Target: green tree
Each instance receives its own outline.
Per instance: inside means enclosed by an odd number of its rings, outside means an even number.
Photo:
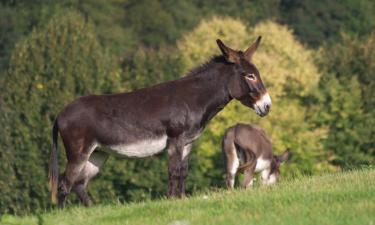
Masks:
[[[55,6],[57,1],[19,1],[5,0],[0,2],[0,71],[5,71],[8,65],[9,59],[12,52],[14,48],[16,43],[23,37],[29,34],[34,27],[43,24],[57,11]]]
[[[162,43],[166,43],[171,42],[176,38],[177,33],[177,29],[173,18],[170,13],[166,12],[162,7],[159,1],[148,1],[144,0],[140,1],[138,0],[136,1],[131,1],[125,5],[126,8],[125,21],[129,23],[138,35],[138,38],[144,43],[149,46],[156,46]]]
[[[209,18],[213,16],[220,16],[224,17],[226,16],[244,21],[246,24],[251,26],[263,20],[277,20],[279,17],[279,10],[280,0],[250,0],[246,1],[238,0],[227,1],[221,0],[218,1],[212,0],[201,1],[197,0],[193,0],[195,6],[199,9],[200,13],[204,15],[203,19],[208,17]]]
[[[331,74],[327,74],[321,79],[320,86],[320,94],[319,105],[323,106],[315,114],[317,125],[329,127],[329,132],[323,143],[326,149],[332,153],[332,163],[344,167],[354,167],[365,164],[372,164],[374,160],[373,150],[365,148],[364,144],[371,139],[373,130],[374,120],[364,113],[360,85],[355,76],[352,77],[345,82],[340,82],[336,77]]]
[[[293,28],[297,36],[304,42],[316,48],[326,41],[333,42],[340,39],[340,32],[343,31],[351,34],[368,35],[375,26],[375,1],[367,0],[358,1],[354,0],[333,1],[325,0],[312,1],[306,0],[282,0],[280,4],[280,10],[281,12],[280,21],[288,25]]]
[[[14,198],[13,194],[15,189],[16,181],[15,171],[14,171],[11,163],[8,162],[14,162],[15,158],[14,159],[13,149],[10,144],[10,138],[8,134],[10,132],[4,124],[6,123],[9,118],[10,114],[9,115],[10,110],[5,105],[2,99],[0,97],[0,125],[1,123],[0,130],[0,137],[1,135],[0,142],[0,159],[2,163],[0,165],[0,187],[1,191],[0,204],[0,212],[5,213],[14,212],[7,207],[13,204]],[[4,83],[0,79],[0,84]]]
[[[140,89],[138,88],[146,87],[170,80],[178,78],[182,73],[182,67],[180,58],[177,51],[173,49],[169,48],[164,48],[157,51],[151,48],[138,48],[131,57],[123,63],[124,66],[123,71],[122,80],[128,84],[130,90]]]
[[[331,46],[325,46],[318,57],[320,66],[324,72],[328,74],[326,78],[321,81],[321,89],[325,94],[325,98],[321,104],[329,106],[323,109],[322,113],[326,114],[319,119],[324,119],[319,124],[324,124],[329,126],[331,131],[325,143],[327,147],[335,151],[339,157],[335,162],[342,166],[357,166],[363,164],[372,164],[375,160],[375,142],[373,138],[375,134],[375,81],[374,77],[375,71],[375,49],[374,45],[375,37],[375,33],[372,33],[369,37],[360,39],[343,35],[342,42]]]
[[[95,25],[94,29],[101,44],[111,51],[111,53],[117,56],[118,61],[121,62],[125,56],[131,52],[131,50],[139,44],[136,34],[132,28],[131,24],[127,24],[125,16],[127,15],[126,7],[123,6],[130,1],[124,0],[98,0],[94,1],[86,0],[71,0],[64,3],[60,3],[60,8],[72,8],[78,11],[87,18]]]

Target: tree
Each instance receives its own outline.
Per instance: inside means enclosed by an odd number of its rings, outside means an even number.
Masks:
[[[375,49],[374,45],[375,37],[375,33],[373,33],[367,38],[353,38],[343,34],[342,42],[329,46],[324,46],[318,57],[321,69],[327,76],[321,82],[321,90],[325,93],[325,97],[321,97],[321,104],[328,106],[322,109],[321,116],[318,120],[320,125],[324,124],[329,126],[331,130],[325,143],[328,148],[336,152],[338,156],[335,163],[344,167],[349,167],[358,166],[362,164],[371,164],[375,162],[375,142],[373,138],[375,134],[375,111],[374,107],[375,103],[375,81],[374,77],[375,71]]]
[[[130,24],[137,34],[139,39],[148,46],[157,46],[163,43],[173,42],[176,38],[177,33],[177,29],[174,20],[169,12],[165,11],[159,1],[147,1],[144,0],[140,1],[131,1],[125,5],[126,8],[125,21]]]
[[[10,138],[8,134],[10,131],[4,126],[0,126],[0,142],[1,148],[0,155],[0,159],[2,163],[0,165],[0,187],[1,193],[0,191],[1,196],[0,201],[0,212],[5,213],[10,213],[16,211],[7,206],[13,205],[13,207],[16,207],[13,202],[13,194],[15,189],[16,181],[16,177],[15,172],[10,162],[14,162],[15,158],[14,159],[13,149],[10,144]],[[10,110],[5,105],[1,98],[0,101],[0,124],[3,125],[6,123],[9,118],[10,114]],[[1,80],[0,84],[4,83]]]
[[[122,80],[128,84],[130,90],[135,90],[143,87],[147,87],[159,83],[178,78],[182,73],[182,66],[176,50],[169,48],[161,49],[157,51],[153,49],[149,48],[140,48],[135,51],[133,55],[123,63],[124,66],[123,71]]]
[[[344,32],[352,34],[358,34],[362,36],[367,36],[375,26],[375,6],[374,2],[369,0],[357,1],[353,0],[333,1],[322,0],[316,1],[302,0],[282,0],[280,6],[281,15],[279,20],[293,28],[296,34],[303,42],[308,44],[313,47],[318,47],[326,41],[333,42],[340,40],[340,32]]]
[[[372,164],[374,161],[374,152],[371,148],[367,149],[364,145],[371,140],[371,134],[373,131],[374,119],[365,114],[363,110],[360,85],[356,77],[352,77],[345,82],[340,82],[333,74],[327,74],[321,80],[320,84],[319,105],[325,106],[315,113],[315,118],[317,125],[322,126],[329,127],[329,132],[323,143],[325,148],[329,151],[333,153],[332,158],[332,163],[340,166],[344,168],[349,168]]]

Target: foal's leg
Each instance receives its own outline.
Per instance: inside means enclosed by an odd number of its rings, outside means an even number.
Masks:
[[[168,191],[167,196],[170,197],[176,197],[178,192],[177,187],[180,176],[181,162],[183,149],[183,145],[180,144],[177,140],[173,139],[169,142],[168,153],[169,157],[168,162]]]
[[[241,185],[242,188],[248,188],[248,187],[253,185],[253,176],[255,171],[257,160],[256,161],[256,156],[251,150],[247,150],[246,153],[247,157],[247,161],[245,165],[244,172],[244,179]]]
[[[266,169],[262,171],[261,174],[262,185],[265,186],[269,185],[269,179],[271,170],[270,169]]]
[[[256,161],[252,161],[250,166],[246,169],[244,171],[244,179],[241,185],[242,188],[247,188],[253,185],[253,177],[256,165]]]
[[[189,155],[191,150],[192,144],[189,144],[184,146],[181,159],[181,163],[179,180],[178,185],[178,197],[185,197],[185,181],[188,174],[188,155]]]
[[[86,190],[88,183],[93,177],[99,173],[100,167],[104,164],[108,157],[108,154],[104,152],[98,151],[94,151],[91,155],[89,159],[86,163],[79,176],[78,180],[75,184],[72,189],[77,195],[78,197],[85,206],[90,206],[92,203],[91,199],[88,194]]]
[[[234,142],[234,132],[230,129],[225,135],[225,136],[222,143],[222,149],[225,162],[226,178],[226,185],[228,189],[232,189],[234,188],[235,180],[235,176],[237,172],[239,165],[239,160],[237,155],[237,151]]]
[[[58,204],[61,208],[64,203],[66,197],[70,192],[86,163],[92,151],[96,148],[96,144],[90,143],[91,144],[77,143],[73,144],[64,142],[65,147],[67,155],[67,160],[68,160],[67,164],[66,169],[62,178],[59,183],[58,192]]]
[[[236,154],[233,157],[233,155],[228,159],[226,169],[226,184],[228,189],[233,189],[234,187],[235,182],[235,178],[237,171],[237,170],[239,166],[239,161]]]

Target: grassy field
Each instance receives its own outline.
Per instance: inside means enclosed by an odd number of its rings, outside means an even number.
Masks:
[[[202,194],[181,200],[162,200],[122,205],[99,205],[91,208],[77,207],[72,207],[62,210],[57,210],[35,216],[21,217],[3,216],[0,224],[75,224],[106,224],[110,225],[119,224],[139,225],[150,224],[180,225],[211,224],[219,225],[238,224],[254,224],[258,225],[265,224],[299,224],[303,225],[312,224],[346,224],[375,225],[375,169],[366,169],[364,170],[354,171],[310,177],[306,177],[282,182],[272,188],[257,187],[250,190],[223,191],[207,194]]]

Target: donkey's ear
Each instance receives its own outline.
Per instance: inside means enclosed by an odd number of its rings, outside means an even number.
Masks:
[[[285,162],[286,161],[290,158],[291,154],[291,153],[290,149],[286,149],[281,155],[277,156],[278,161],[281,163]]]
[[[239,63],[240,59],[239,55],[238,55],[237,51],[234,50],[228,47],[219,39],[216,40],[216,41],[223,55],[228,62],[233,63]]]
[[[247,60],[251,61],[253,55],[257,49],[261,41],[262,36],[259,36],[255,42],[244,52],[244,55]]]

